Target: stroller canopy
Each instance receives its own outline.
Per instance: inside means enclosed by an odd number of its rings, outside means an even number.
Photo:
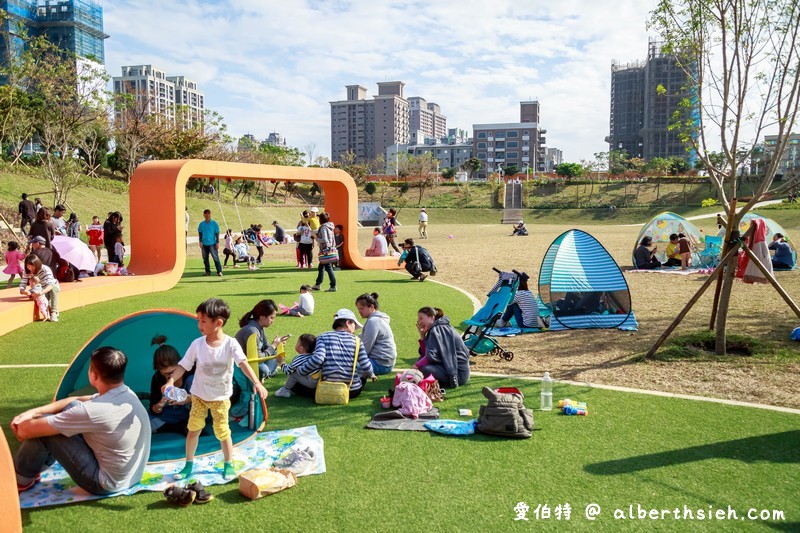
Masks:
[[[111,346],[124,352],[128,359],[124,381],[137,395],[147,408],[149,404],[151,380],[155,371],[153,367],[153,356],[156,346],[151,346],[151,339],[158,335],[167,335],[166,343],[175,347],[180,354],[184,354],[192,341],[200,336],[195,315],[177,310],[148,310],[126,316],[108,325],[93,336],[75,357],[62,378],[55,396],[56,400],[71,396],[77,396],[96,392],[87,379],[91,353],[101,346]],[[242,416],[242,422],[229,421],[234,446],[255,434],[264,424],[264,404],[254,401],[253,422],[249,421],[250,398],[254,398],[252,386],[239,368],[234,367],[235,392],[230,414]],[[177,433],[155,433],[152,439],[149,462],[169,461],[185,457],[185,437]],[[219,443],[212,433],[204,431],[200,438],[198,455],[219,451]],[[236,388],[241,392],[236,399]]]
[[[617,264],[604,247],[592,235],[574,228],[562,234],[551,244],[543,259],[539,276],[539,294],[543,304],[551,310],[550,330],[589,328],[617,328],[634,331],[638,327],[631,308],[631,298],[627,283]]]
[[[698,253],[704,248],[704,235],[696,226],[681,216],[671,212],[664,212],[657,215],[646,224],[641,230],[633,247],[632,254],[632,265],[636,265],[635,259],[633,259],[633,253],[639,245],[642,239],[646,236],[652,237],[653,245],[658,245],[658,251],[655,255],[662,263],[666,261],[665,251],[671,234],[684,233],[694,246]]]

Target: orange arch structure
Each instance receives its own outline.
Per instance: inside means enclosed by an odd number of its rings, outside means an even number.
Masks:
[[[357,192],[355,183],[350,175],[340,169],[275,166],[201,160],[147,161],[138,167],[132,177],[130,187],[130,220],[131,246],[134,252],[128,267],[136,276],[105,277],[85,279],[83,283],[62,284],[59,305],[61,311],[123,297],[168,290],[177,284],[185,267],[185,185],[189,178],[216,178],[240,180],[273,180],[299,182],[316,182],[325,193],[325,210],[331,214],[332,220],[344,226],[345,246],[343,252],[344,266],[363,270],[380,269],[397,269],[396,259],[391,257],[363,257],[358,250],[357,227]],[[20,296],[16,288],[0,290],[0,336],[33,321],[32,304]]]
[[[0,428],[0,516],[2,519],[3,525],[1,529],[10,533],[22,532],[22,521],[20,507],[20,503],[16,486],[16,476],[12,456],[3,431]]]

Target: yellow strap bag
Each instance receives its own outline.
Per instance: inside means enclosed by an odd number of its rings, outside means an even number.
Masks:
[[[360,339],[356,336],[355,352],[350,383],[333,382],[321,380],[318,382],[315,395],[315,400],[317,404],[326,405],[347,405],[349,402],[349,396],[350,386],[354,378],[360,346]]]

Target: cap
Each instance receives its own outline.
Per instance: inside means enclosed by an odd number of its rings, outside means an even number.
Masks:
[[[35,236],[30,239],[30,243],[35,243],[42,244],[42,245],[46,244],[46,240],[44,237],[40,236]]]
[[[349,309],[344,308],[338,310],[334,316],[334,320],[341,319],[351,320],[354,321],[358,328],[364,327],[358,321],[354,313]]]
[[[525,223],[524,222],[521,218],[518,223],[521,224]]]
[[[66,211],[65,207],[63,205],[59,204],[54,207],[54,210],[65,211]]]
[[[274,226],[278,224],[278,221],[277,220],[273,220],[272,224],[270,224]]]
[[[311,208],[311,211],[317,213],[319,211],[317,207],[316,206]]]

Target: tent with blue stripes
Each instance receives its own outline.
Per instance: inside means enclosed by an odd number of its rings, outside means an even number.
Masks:
[[[539,273],[539,296],[543,305],[551,311],[550,331],[572,329],[599,328],[618,328],[624,330],[637,330],[638,326],[632,310],[630,292],[626,281],[618,265],[601,243],[591,235],[581,230],[572,229],[557,237],[546,252]]]

